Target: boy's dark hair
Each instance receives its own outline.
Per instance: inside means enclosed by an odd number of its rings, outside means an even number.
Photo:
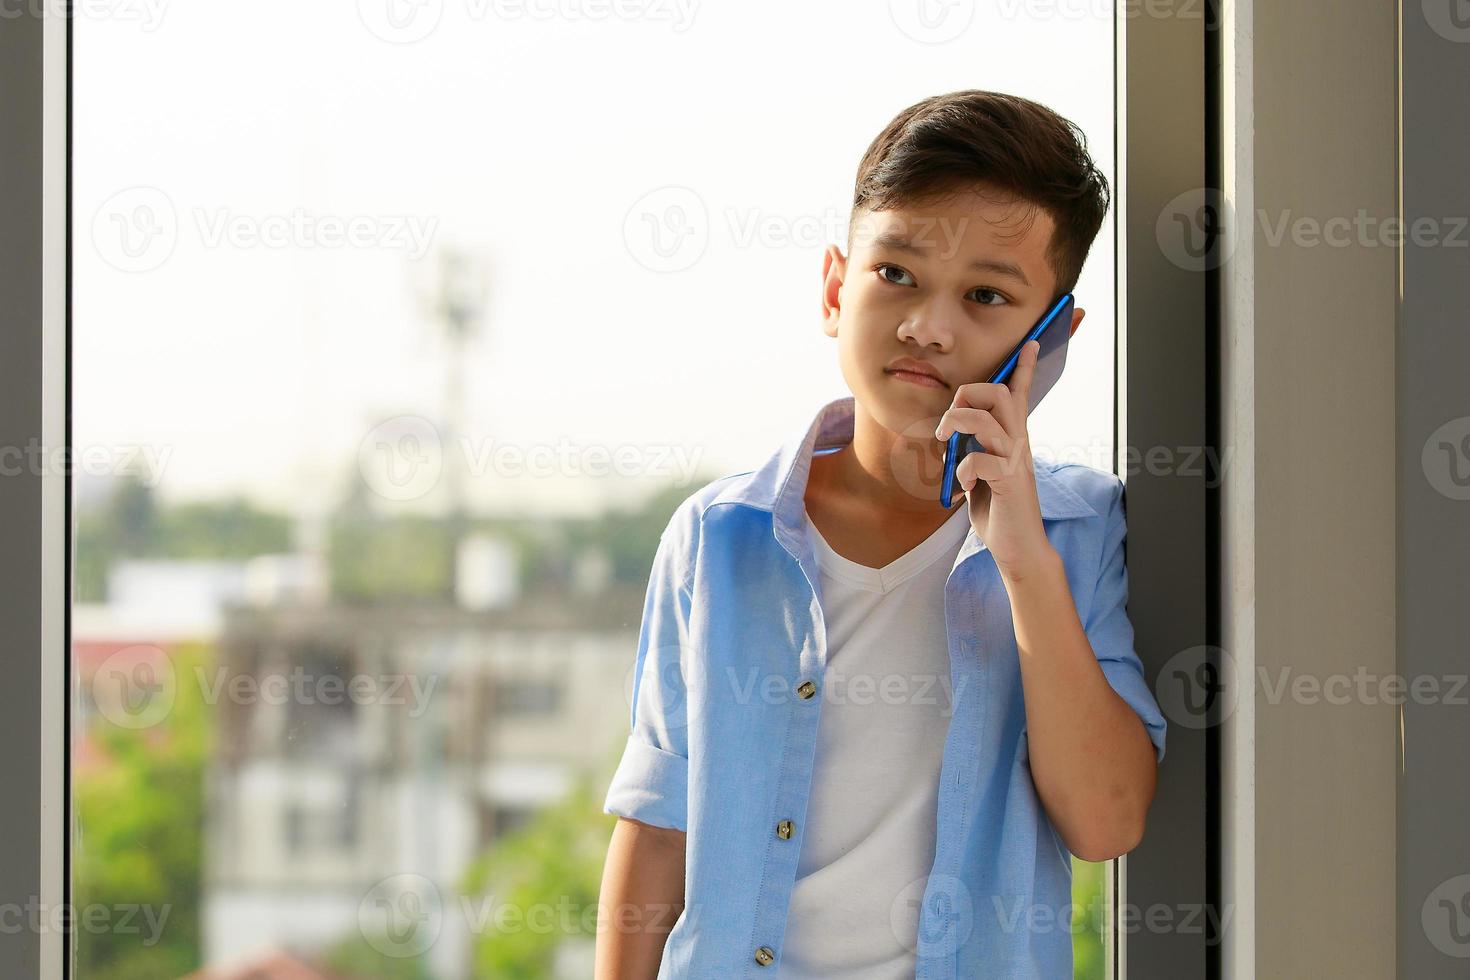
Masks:
[[[1046,254],[1057,277],[1058,294],[1072,291],[1109,206],[1109,184],[1087,154],[1084,134],[1072,123],[1039,103],[1013,95],[981,90],[963,90],[927,98],[900,112],[871,143],[858,166],[847,245],[851,252],[853,226],[860,210],[876,211],[915,205],[961,192],[982,190],[982,184],[1030,204],[1021,227],[1030,227],[1037,206],[1051,215],[1056,229]]]

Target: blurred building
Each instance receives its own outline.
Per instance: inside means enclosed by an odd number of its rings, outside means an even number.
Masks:
[[[465,913],[456,889],[471,861],[493,841],[566,793],[578,772],[590,773],[626,735],[628,682],[642,593],[616,589],[504,601],[497,588],[482,585],[469,590],[496,599],[449,606],[383,604],[357,607],[311,603],[229,608],[225,615],[215,670],[217,749],[209,774],[203,922],[205,963],[239,963],[272,946],[311,951],[363,934],[383,902],[406,901],[436,914],[425,956],[437,978],[467,977],[475,917]],[[558,952],[558,973],[585,978],[590,968],[584,942]],[[413,954],[412,938],[402,946],[387,955]]]
[[[592,546],[567,554],[550,579],[523,583],[516,551],[500,536],[476,533],[458,542],[453,601],[334,602],[321,548],[237,560],[119,559],[108,567],[105,602],[73,605],[72,636],[77,698],[73,715],[73,762],[81,775],[110,765],[92,733],[98,723],[148,733],[168,720],[175,697],[203,697],[213,733],[207,770],[201,907],[174,910],[200,919],[204,980],[309,980],[330,976],[323,956],[346,943],[373,943],[385,903],[417,903],[435,912],[423,951],[390,933],[385,956],[421,954],[437,980],[468,978],[475,928],[486,928],[482,895],[462,903],[457,890],[472,862],[497,840],[564,796],[578,775],[594,775],[627,734],[629,684],[644,588],[614,579],[609,555]],[[590,976],[592,940],[571,935],[557,948],[550,980]]]

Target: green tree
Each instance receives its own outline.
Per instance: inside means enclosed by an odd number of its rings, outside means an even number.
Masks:
[[[454,554],[448,523],[426,516],[381,517],[373,515],[346,514],[332,521],[328,560],[334,598],[346,603],[369,603],[383,601],[448,601],[451,597]]]
[[[72,786],[76,830],[73,842],[73,902],[79,914],[94,914],[110,925],[100,930],[79,926],[74,933],[79,976],[91,980],[157,980],[181,976],[199,967],[201,952],[199,923],[204,809],[204,771],[209,749],[208,712],[198,685],[183,681],[210,658],[207,650],[197,645],[170,650],[171,665],[179,680],[171,712],[159,724],[140,730],[124,729],[99,717],[89,730],[100,758],[77,770]]]
[[[99,602],[106,600],[106,577],[111,566],[123,558],[157,558],[230,560],[288,551],[292,547],[290,518],[261,509],[242,498],[220,501],[197,502],[167,507],[159,507],[154,490],[136,477],[125,477],[104,504],[78,515],[75,530],[74,601]]]
[[[601,812],[603,781],[582,777],[563,800],[538,812],[515,830],[496,840],[467,870],[462,883],[469,907],[485,911],[483,927],[473,939],[474,976],[510,980],[543,980],[552,977],[557,948],[562,942],[595,942],[596,910],[607,847],[617,818]]]
[[[639,585],[646,583],[660,536],[678,505],[715,477],[709,473],[695,476],[687,485],[670,484],[649,497],[634,509],[612,511],[573,531],[573,545],[593,544],[605,547],[611,557],[615,579]]]
[[[292,549],[291,522],[286,516],[264,511],[242,497],[223,501],[194,502],[173,506],[157,513],[157,534],[149,543],[144,553],[155,556],[184,559],[242,559],[264,554],[282,553]]]
[[[1077,915],[1071,920],[1074,960],[1074,980],[1103,980],[1106,974],[1103,939],[1104,919],[1103,891],[1107,876],[1107,862],[1096,863],[1073,859],[1072,899]]]
[[[354,980],[433,980],[433,974],[423,961],[423,957],[390,957],[377,950],[360,935],[354,935],[343,940],[326,954],[324,961],[328,969],[344,978]]]

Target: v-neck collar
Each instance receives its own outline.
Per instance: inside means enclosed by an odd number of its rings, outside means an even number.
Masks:
[[[886,594],[925,569],[951,548],[958,547],[963,541],[970,526],[967,506],[960,506],[947,520],[913,548],[879,568],[863,565],[842,555],[832,548],[805,510],[803,514],[822,571],[853,586],[877,593]]]

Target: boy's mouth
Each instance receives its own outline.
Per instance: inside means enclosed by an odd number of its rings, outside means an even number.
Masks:
[[[948,387],[938,369],[931,363],[906,357],[902,357],[893,361],[885,368],[885,372],[902,380],[928,387],[944,388]]]
[[[944,383],[933,376],[905,370],[894,370],[890,369],[887,373],[894,377],[920,386],[936,388],[942,388],[947,387]]]

